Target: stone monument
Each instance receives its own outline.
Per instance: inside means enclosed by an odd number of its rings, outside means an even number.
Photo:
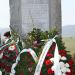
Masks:
[[[48,30],[53,27],[56,26],[57,26],[57,29],[58,27],[60,34],[61,32],[61,0],[9,0],[10,8],[10,27],[16,31],[21,35],[25,35],[27,33],[32,30],[33,27],[39,28],[43,30]]]

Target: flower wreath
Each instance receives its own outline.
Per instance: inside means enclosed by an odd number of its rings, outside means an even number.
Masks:
[[[60,56],[59,54],[60,59],[60,63],[59,63],[62,74],[63,75],[73,75],[73,68],[72,68],[74,63],[71,57],[69,58],[68,59],[68,55],[66,50],[59,50],[59,52]],[[47,74],[50,75],[54,75],[54,69],[52,65],[54,64],[54,57],[52,53],[54,52],[54,45],[52,45],[51,49],[49,51],[46,56],[47,56],[44,62],[45,66],[46,64]],[[43,75],[42,73],[41,75]]]
[[[5,75],[10,74],[12,65],[15,61],[18,54],[17,47],[16,48],[15,44],[10,44],[12,45],[7,46],[0,51],[0,75]]]

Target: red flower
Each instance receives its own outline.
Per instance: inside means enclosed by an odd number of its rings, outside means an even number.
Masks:
[[[6,72],[11,72],[11,67],[10,66],[6,66],[5,69]]]
[[[53,57],[53,54],[48,53],[47,56],[48,57]]]
[[[17,57],[18,56],[13,56],[13,60],[15,60]]]
[[[47,65],[52,65],[52,62],[50,60],[46,60],[45,63]]]
[[[69,73],[72,75],[74,75],[75,71],[74,70],[75,68],[71,67],[73,68],[70,68],[71,72]]]
[[[23,70],[20,74],[20,75],[24,75]]]
[[[50,67],[47,71],[48,74],[51,75],[49,74],[54,74],[54,70],[53,72],[51,69]]]
[[[55,50],[56,43],[55,45],[54,41],[50,49],[53,50]]]
[[[30,65],[33,65],[34,63],[35,62],[30,62]]]
[[[62,53],[63,54],[59,54],[62,56],[66,56],[66,54]]]
[[[6,55],[3,55],[3,58],[1,59],[8,59],[10,58]]]
[[[0,67],[4,69],[5,67],[5,63],[0,63]]]
[[[66,51],[64,50],[59,50],[59,54],[62,56],[66,56]]]
[[[13,51],[9,50],[8,49],[8,53],[13,53]]]
[[[59,50],[59,53],[65,53],[66,55],[66,50]]]
[[[41,75],[43,75],[41,71],[40,74]]]
[[[66,75],[73,75],[69,72],[66,72]]]
[[[69,61],[68,59],[68,64],[69,64],[71,68],[74,63],[72,59],[71,59]]]
[[[27,55],[30,56],[31,56],[30,52],[28,52]]]
[[[50,50],[55,50],[55,46],[51,46]]]
[[[47,54],[51,54],[53,52],[51,51],[53,50],[49,49]]]

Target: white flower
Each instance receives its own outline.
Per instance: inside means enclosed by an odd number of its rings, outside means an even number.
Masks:
[[[59,55],[59,59],[61,59],[61,55]]]
[[[54,58],[50,58],[50,61],[53,62],[54,62]]]
[[[0,60],[3,56],[3,53],[0,54]]]
[[[61,62],[59,62],[60,69],[62,73],[62,75],[66,75],[66,72],[71,72],[69,68],[71,66],[67,63]],[[67,59],[64,55],[63,57],[59,56],[60,59],[63,60],[67,60]],[[51,70],[52,69],[54,72],[55,66],[52,66]],[[50,61],[53,62],[54,62],[54,58],[51,58]]]
[[[2,72],[0,70],[0,75],[2,75]]]
[[[13,45],[9,47],[9,50],[13,51],[15,49],[15,45]]]
[[[10,75],[16,75],[14,73],[10,73]]]
[[[66,67],[70,67],[70,66],[67,62],[65,65]]]
[[[67,68],[67,72],[71,72],[69,68]]]
[[[65,64],[64,62],[60,62],[60,66],[61,72],[66,73],[66,72],[70,72],[69,65],[68,63]]]
[[[65,73],[67,72],[67,69],[68,68],[65,67],[61,68],[61,70],[64,74]]]
[[[63,57],[62,55],[61,60],[67,60],[67,59],[64,55]]]
[[[63,68],[65,64],[62,62],[60,62],[60,68]]]
[[[53,66],[51,68],[53,72],[55,69],[55,67]]]
[[[67,75],[64,73],[62,73],[62,75]]]

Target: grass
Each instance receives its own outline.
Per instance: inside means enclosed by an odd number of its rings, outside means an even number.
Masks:
[[[74,56],[75,56],[75,37],[63,37],[63,42],[65,43],[66,49],[67,50],[69,50],[71,55]]]

